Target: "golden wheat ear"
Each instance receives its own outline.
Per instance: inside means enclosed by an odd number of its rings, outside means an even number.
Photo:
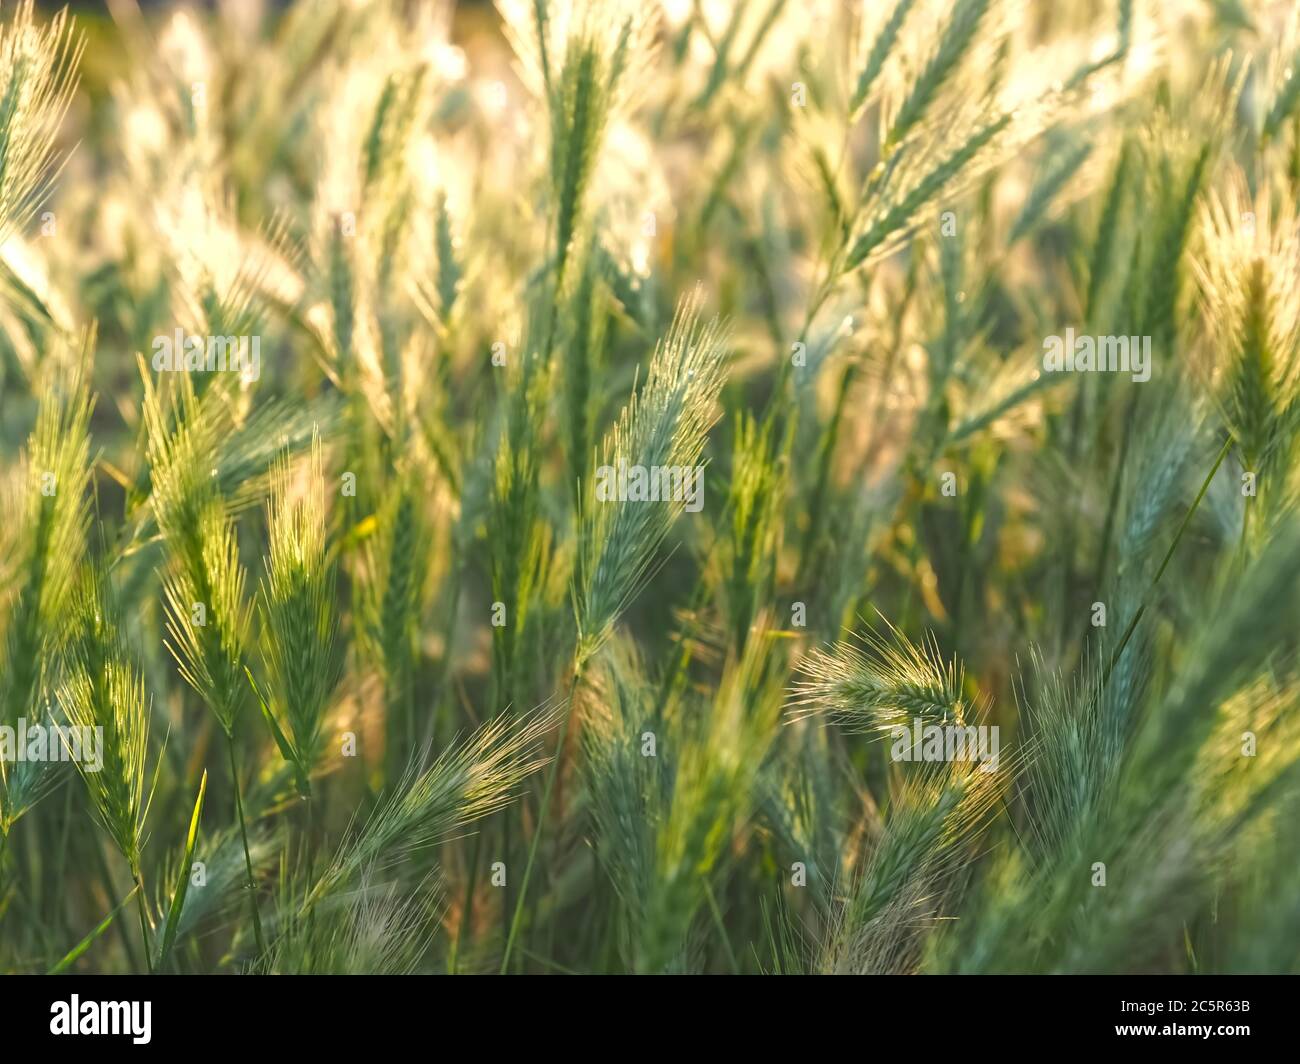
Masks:
[[[0,240],[27,223],[46,196],[60,168],[50,148],[57,135],[77,85],[76,69],[83,49],[83,39],[73,31],[65,9],[43,26],[34,21],[34,0],[21,0],[8,24],[0,29]]]

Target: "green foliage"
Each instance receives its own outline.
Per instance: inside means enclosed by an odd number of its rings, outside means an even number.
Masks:
[[[0,972],[792,972],[1300,972],[1300,217],[1300,17],[1263,1],[1184,5],[1175,26],[1150,4],[991,0],[644,5],[636,0],[504,0],[484,5],[302,0],[264,12],[146,11],[139,21],[41,15],[24,0],[0,14]],[[1071,334],[1150,350],[1149,374],[1051,370],[1052,339]],[[998,729],[996,764],[910,743]],[[91,767],[53,726],[101,735],[102,765]],[[17,756],[33,726],[64,756]],[[255,339],[256,364],[215,363]]]

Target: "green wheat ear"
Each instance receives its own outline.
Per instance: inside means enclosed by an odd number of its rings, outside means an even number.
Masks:
[[[825,715],[831,722],[851,730],[887,734],[897,726],[910,727],[915,717],[934,725],[964,724],[971,710],[964,691],[964,670],[954,661],[944,663],[933,639],[918,648],[886,621],[884,634],[867,629],[860,638],[866,653],[850,642],[838,642],[828,650],[813,648],[798,666],[806,678],[794,685],[789,719],[796,720]]]
[[[717,403],[725,378],[726,335],[717,319],[706,323],[701,320],[702,293],[698,290],[680,302],[672,325],[652,357],[644,386],[627,404],[597,452],[594,468],[614,468],[620,460],[634,465],[694,468],[700,463],[709,430],[718,417]],[[598,501],[594,482],[585,488],[579,531],[580,568],[574,599],[579,635],[578,658],[581,662],[592,655],[651,572],[657,551],[684,505],[680,501],[652,506],[636,501]]]
[[[102,729],[102,766],[96,772],[81,759],[76,763],[101,824],[138,879],[150,790],[146,767],[149,738],[149,711],[142,672],[130,661],[123,642],[121,614],[106,572],[92,564],[84,571],[73,602],[74,630],[67,647],[65,672],[56,699],[69,724],[84,729]]]
[[[246,573],[239,560],[235,527],[219,499],[212,498],[196,516],[185,554],[162,583],[167,617],[168,646],[184,679],[200,696],[228,736],[232,734],[249,699],[245,673],[251,621],[251,606],[245,593]]]
[[[303,903],[304,913],[324,899],[358,881],[369,868],[389,868],[442,839],[458,825],[470,823],[512,803],[517,785],[547,762],[540,755],[540,740],[554,726],[556,714],[547,709],[515,718],[503,715],[442,752],[429,767],[420,770],[414,760],[394,790],[375,808],[366,821],[353,831],[312,886]]]
[[[1241,172],[1232,172],[1224,195],[1211,197],[1200,212],[1204,246],[1194,264],[1200,291],[1202,312],[1214,342],[1215,363],[1210,367],[1214,401],[1239,446],[1245,467],[1262,475],[1272,472],[1294,433],[1295,395],[1300,383],[1300,297],[1296,296],[1300,265],[1300,226],[1293,208],[1274,209],[1265,196],[1252,196]]]
[[[407,893],[398,883],[380,881],[377,871],[367,870],[358,875],[355,889],[315,908],[305,917],[288,908],[283,914],[279,936],[266,956],[260,959],[256,971],[271,974],[316,975],[408,975],[417,973],[432,943],[443,905],[437,877]]]
[[[318,435],[313,444],[306,483],[300,493],[294,493],[294,470],[287,455],[277,463],[267,515],[270,544],[258,600],[263,661],[266,667],[265,689],[257,691],[262,709],[283,756],[294,766],[299,787],[304,796],[311,794],[309,780],[322,753],[323,725],[335,689],[342,676],[344,663],[336,605],[337,565],[327,540],[322,446]]]
[[[98,737],[99,765],[91,765],[83,756],[75,762],[87,790],[95,816],[128,865],[134,885],[146,968],[153,971],[151,931],[153,920],[148,907],[141,860],[145,839],[145,824],[163,763],[160,755],[151,780],[146,777],[151,716],[142,672],[128,656],[121,630],[121,610],[108,573],[97,561],[84,568],[73,605],[73,631],[67,651],[63,676],[57,690],[57,702],[68,723]]]
[[[56,675],[56,656],[69,632],[77,569],[85,552],[91,519],[88,489],[92,481],[89,428],[94,403],[89,388],[90,363],[88,353],[93,337],[87,336],[86,347],[66,381],[51,379],[45,383],[21,474],[6,488],[3,511],[6,523],[0,539],[8,563],[7,600],[0,602],[0,724],[13,728],[23,716],[39,721],[44,717],[44,693]],[[7,835],[14,823],[34,805],[56,779],[43,762],[0,760],[0,833]],[[56,360],[51,360],[51,376],[61,368]]]
[[[1004,786],[998,775],[948,766],[927,766],[927,773],[905,784],[894,800],[887,823],[860,870],[854,874],[845,897],[831,917],[826,937],[819,947],[815,968],[827,974],[899,974],[917,969],[924,938],[940,914],[944,895],[961,868],[973,858],[972,846],[989,823]]]
[[[857,79],[849,108],[851,115],[856,115],[866,103],[874,86],[879,78],[892,51],[905,21],[914,4],[914,0],[896,0],[888,18],[881,24]]]
[[[919,123],[942,87],[954,74],[959,63],[967,53],[982,23],[993,5],[992,0],[957,0],[936,48],[911,86],[895,116],[884,145],[886,152],[902,142],[910,131]]]

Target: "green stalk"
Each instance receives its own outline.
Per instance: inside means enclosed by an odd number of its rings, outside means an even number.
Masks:
[[[145,890],[138,860],[132,863],[131,871],[134,884],[146,966],[148,973],[153,974],[152,950],[148,926],[149,924],[145,901]]]
[[[259,956],[265,955],[267,947],[262,930],[256,896],[256,890],[241,793],[233,736],[233,734],[227,733],[227,744],[237,815],[239,823],[246,868],[246,884]]]
[[[809,521],[802,544],[796,582],[801,584],[806,576],[812,560],[820,529],[832,464],[842,422],[847,398],[857,374],[858,362],[849,362],[842,375],[837,398],[831,419],[822,435],[817,454],[817,475],[809,507]]]
[[[582,666],[578,665],[575,669],[566,711],[558,732],[556,753],[550,766],[538,814],[538,819],[529,848],[529,854],[512,917],[499,974],[506,974],[513,948],[518,932],[532,872],[550,804],[551,797],[557,778],[566,738],[582,676]]]
[[[712,887],[706,880],[705,887],[705,895],[708,907],[716,929],[722,942],[732,974],[738,974],[740,970],[739,962],[730,942],[720,908],[719,907]]]
[[[1251,503],[1249,498],[1243,498],[1243,508],[1238,550],[1238,557],[1239,565],[1244,569],[1246,565],[1248,556],[1249,523]],[[1247,455],[1245,459],[1246,468],[1255,468],[1255,460]]]
[[[1102,587],[1117,515],[1125,467],[1132,436],[1132,429],[1137,419],[1141,393],[1135,390],[1126,411],[1124,426],[1102,530],[1102,537],[1092,584],[1098,591]]]
[[[107,898],[111,899],[117,894],[108,865],[102,850],[97,844],[90,848],[95,858],[97,870]],[[117,921],[117,928],[130,970],[138,969],[138,959],[135,954],[133,942],[128,930],[128,921]]]
[[[1185,514],[1171,543],[1143,599],[1127,627],[1118,646],[1112,656],[1104,673],[1101,686],[1104,687],[1145,611],[1150,601],[1151,596],[1173,556],[1184,533],[1207,491],[1210,484],[1228,453],[1234,440],[1230,433],[1222,447],[1210,471],[1205,478],[1195,499]]]
[[[1080,517],[1081,501],[1076,497],[1070,505],[1073,519],[1066,524],[1061,551],[1062,562],[1061,577],[1061,621],[1058,633],[1058,657],[1063,657],[1070,628],[1069,609],[1074,581],[1074,560],[1076,547],[1074,529]],[[1069,424],[1068,452],[1072,468],[1077,461],[1083,430],[1083,422],[1086,404],[1087,380],[1086,377],[1074,393]]]
[[[451,974],[457,974],[461,943],[467,936],[472,918],[474,895],[477,879],[477,873],[481,857],[483,832],[475,832],[467,879],[464,904],[458,931],[451,944],[448,968]]]

